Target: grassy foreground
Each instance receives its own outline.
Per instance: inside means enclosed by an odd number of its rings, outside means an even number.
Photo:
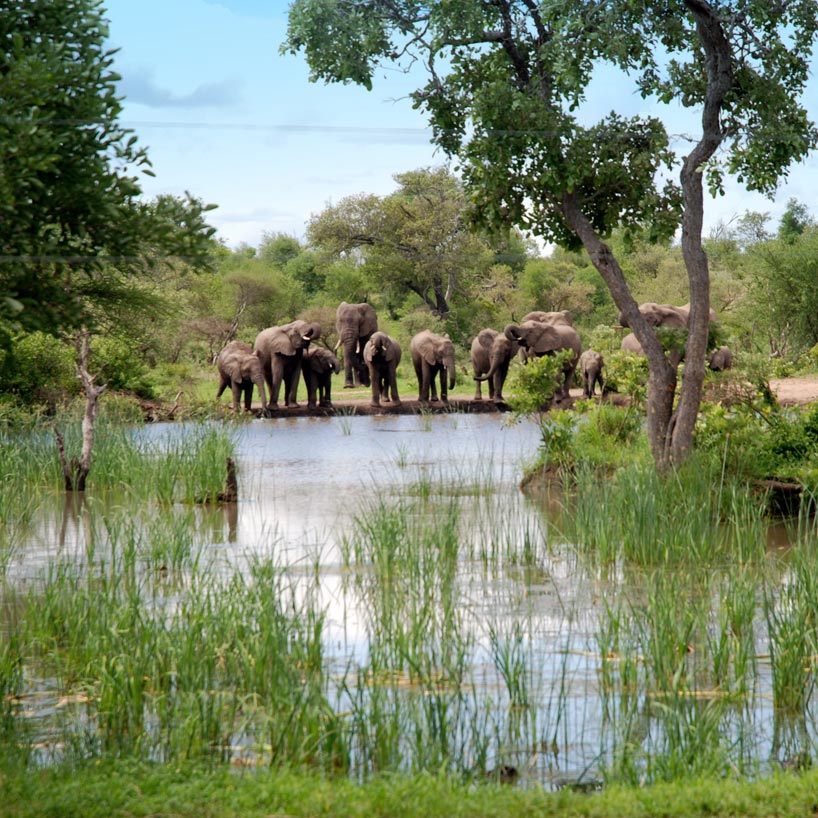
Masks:
[[[296,775],[291,772],[266,770],[240,773],[224,768],[145,766],[106,764],[80,771],[65,769],[28,770],[21,767],[0,771],[0,817],[75,818],[161,816],[206,818],[292,816],[384,816],[429,818],[459,816],[613,816],[664,816],[807,816],[818,812],[818,770],[797,775],[783,774],[751,783],[720,780],[706,780],[669,784],[659,784],[643,789],[611,787],[604,792],[588,795],[567,791],[548,793],[538,789],[513,788],[496,785],[462,785],[450,780],[428,776],[410,777],[383,776],[364,785]]]

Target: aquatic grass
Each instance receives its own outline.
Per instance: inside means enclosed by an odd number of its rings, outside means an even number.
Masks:
[[[639,465],[622,468],[611,478],[582,467],[575,474],[575,486],[563,513],[562,536],[588,553],[596,554],[603,563],[622,557],[644,566],[683,564],[697,565],[720,563],[726,560],[757,561],[763,559],[766,549],[764,511],[748,486],[725,478],[718,464],[703,458],[663,475],[653,468]]]
[[[776,709],[789,714],[799,714],[805,712],[816,683],[816,657],[818,653],[818,567],[815,560],[815,551],[811,548],[801,548],[794,552],[788,573],[778,585],[764,583],[763,610],[767,626],[772,679],[773,702]]]

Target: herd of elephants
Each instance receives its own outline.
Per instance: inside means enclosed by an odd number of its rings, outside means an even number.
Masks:
[[[217,401],[229,385],[232,391],[234,411],[238,412],[243,394],[245,410],[250,410],[254,386],[259,392],[263,415],[277,409],[282,384],[285,406],[294,408],[299,381],[303,377],[307,390],[309,407],[331,407],[331,379],[343,366],[334,352],[342,348],[345,387],[372,386],[371,406],[378,407],[383,399],[394,407],[400,404],[397,386],[397,368],[403,354],[399,342],[378,329],[377,314],[369,303],[348,304],[342,301],[336,312],[337,343],[334,351],[324,346],[309,346],[323,335],[320,324],[299,320],[261,330],[253,345],[231,340],[215,359],[220,378]],[[566,398],[577,367],[581,373],[584,397],[593,397],[597,384],[603,389],[603,356],[593,349],[584,350],[568,311],[536,312],[527,313],[519,324],[508,324],[502,332],[489,328],[481,330],[471,343],[471,359],[476,387],[474,400],[482,400],[481,383],[487,382],[490,401],[503,403],[502,391],[512,358],[518,354],[522,360],[571,350],[563,367],[564,377],[556,398]],[[423,329],[410,340],[410,351],[419,386],[419,402],[447,401],[448,389],[455,387],[455,346],[448,336]],[[689,304],[681,307],[647,302],[638,308],[652,326],[686,329],[689,318]],[[709,364],[712,370],[728,369],[733,363],[730,349],[721,346],[710,355]],[[622,340],[621,348],[641,355],[641,347],[632,332]],[[717,318],[711,309],[711,321]],[[621,326],[628,326],[620,316]]]

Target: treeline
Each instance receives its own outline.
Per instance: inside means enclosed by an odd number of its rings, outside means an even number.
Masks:
[[[616,350],[623,333],[616,331],[617,311],[600,276],[584,253],[542,249],[516,231],[491,234],[470,229],[469,202],[457,177],[442,167],[396,174],[396,191],[384,197],[363,193],[346,198],[315,215],[306,226],[305,240],[279,233],[267,233],[257,248],[245,245],[232,249],[211,240],[209,267],[180,258],[146,267],[122,292],[107,295],[105,319],[91,339],[91,366],[101,384],[145,398],[171,399],[182,385],[204,375],[214,381],[213,358],[228,341],[236,339],[252,342],[260,329],[300,318],[321,323],[324,345],[335,346],[335,310],[340,301],[372,303],[383,328],[404,343],[423,327],[450,334],[465,365],[470,341],[483,327],[499,328],[533,310],[569,310],[587,345]],[[792,199],[776,228],[765,214],[749,213],[713,232],[707,242],[712,278],[711,300],[727,341],[737,354],[750,353],[801,365],[813,360],[808,354],[818,343],[818,225],[806,206]],[[57,323],[32,332],[18,327],[0,353],[0,388],[3,400],[52,407],[80,390],[74,369],[75,353]],[[610,237],[637,302],[687,303],[685,267],[678,246]]]

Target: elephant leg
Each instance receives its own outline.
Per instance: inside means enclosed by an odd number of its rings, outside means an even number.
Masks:
[[[430,395],[429,396],[430,401],[438,401],[437,386],[436,382],[439,374],[439,368],[435,367],[430,369],[429,386]],[[441,382],[441,393],[442,391],[443,379],[442,375],[440,376]]]
[[[331,396],[331,383],[332,371],[328,371],[323,377],[322,383],[319,388],[320,394],[319,405],[325,407],[332,407]]]
[[[291,367],[285,370],[285,405],[294,407],[298,406],[297,400],[298,378],[298,374],[300,370],[300,366]]]
[[[244,398],[244,407],[245,411],[250,412],[252,409],[252,405],[253,385],[251,381],[243,386]]]
[[[397,383],[396,369],[392,368],[388,372],[386,380],[386,384],[387,388],[391,394],[391,400],[395,405],[399,405],[401,403],[398,392]]]
[[[271,376],[269,384],[270,396],[269,406],[277,409],[280,390],[284,376],[282,365],[280,361],[274,360],[271,366]]]
[[[220,372],[220,382],[216,397],[216,401],[218,402],[228,385],[230,384],[230,380],[222,374]]]
[[[241,391],[242,386],[240,382],[233,381],[231,384],[232,398],[232,406],[233,412],[237,413],[240,411]]]

